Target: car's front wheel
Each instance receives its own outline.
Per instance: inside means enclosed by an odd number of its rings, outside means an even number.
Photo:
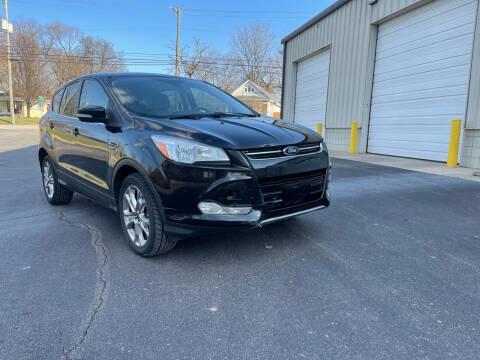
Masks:
[[[142,256],[154,256],[166,253],[172,250],[175,246],[176,242],[169,239],[163,230],[163,223],[159,206],[156,200],[152,189],[142,176],[138,174],[130,174],[124,181],[121,187],[119,195],[119,213],[124,233],[128,243],[133,250],[138,254]]]
[[[53,205],[62,205],[67,204],[71,201],[73,196],[73,192],[69,190],[59,183],[53,164],[49,156],[45,156],[42,161],[41,168],[44,193],[48,202]]]

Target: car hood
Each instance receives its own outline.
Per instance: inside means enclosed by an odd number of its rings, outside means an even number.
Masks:
[[[176,136],[193,140],[214,146],[230,149],[246,149],[288,145],[309,142],[317,142],[321,140],[321,137],[311,130],[305,127],[288,122],[273,118],[263,116],[254,118],[242,117],[228,117],[216,118],[206,117],[198,119],[177,119],[173,120],[140,118],[136,120],[136,127],[139,128],[145,127],[145,130],[160,131],[163,135]]]

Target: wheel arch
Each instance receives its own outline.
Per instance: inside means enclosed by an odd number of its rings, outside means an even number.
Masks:
[[[43,147],[39,148],[38,153],[38,158],[40,166],[41,166],[42,162],[46,155],[47,156],[48,156],[48,152],[43,148],[41,148]]]
[[[160,206],[160,210],[163,218],[165,218],[165,214],[160,196],[149,176],[145,170],[140,164],[133,160],[129,159],[123,159],[118,162],[113,172],[112,181],[112,187],[113,195],[115,199],[115,203],[118,209],[118,199],[121,186],[125,178],[131,174],[136,173],[140,174],[152,188],[155,196]]]

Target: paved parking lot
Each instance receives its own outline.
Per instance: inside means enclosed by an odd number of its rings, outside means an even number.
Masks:
[[[77,194],[69,206],[51,207],[44,199],[36,156],[37,131],[33,129],[10,130],[0,126],[0,359],[359,359],[477,359],[480,349],[480,183],[346,160],[333,159],[333,202],[329,209],[246,233],[235,233],[185,240],[169,255],[147,259],[134,255],[122,237],[118,216]]]

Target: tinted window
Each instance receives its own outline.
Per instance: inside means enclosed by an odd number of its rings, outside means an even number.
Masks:
[[[140,115],[148,116],[161,117],[177,116],[195,113],[212,113],[220,111],[223,112],[244,113],[253,115],[251,111],[238,101],[224,92],[213,86],[200,81],[185,79],[162,77],[133,77],[121,77],[115,78],[111,81],[114,92],[120,101],[128,110]]]
[[[64,90],[63,88],[62,90],[58,92],[53,96],[52,103],[52,111],[54,112],[58,112],[60,107],[60,104]]]
[[[232,112],[231,107],[226,103],[220,99],[201,89],[197,88],[192,88],[191,91],[197,108],[201,110],[206,109],[210,112]]]
[[[76,82],[66,87],[64,97],[63,95],[61,106],[60,113],[67,116],[76,117],[78,103],[80,92],[80,82]]]
[[[169,104],[168,109],[164,112],[169,113],[176,113],[184,111],[186,109],[188,109],[188,105],[184,101],[182,96],[178,90],[176,89],[172,89],[170,90],[166,90],[159,92],[164,95],[168,98]]]
[[[83,86],[81,95],[79,108],[91,105],[104,107],[106,110],[108,107],[108,97],[99,83],[95,80],[85,80]]]

